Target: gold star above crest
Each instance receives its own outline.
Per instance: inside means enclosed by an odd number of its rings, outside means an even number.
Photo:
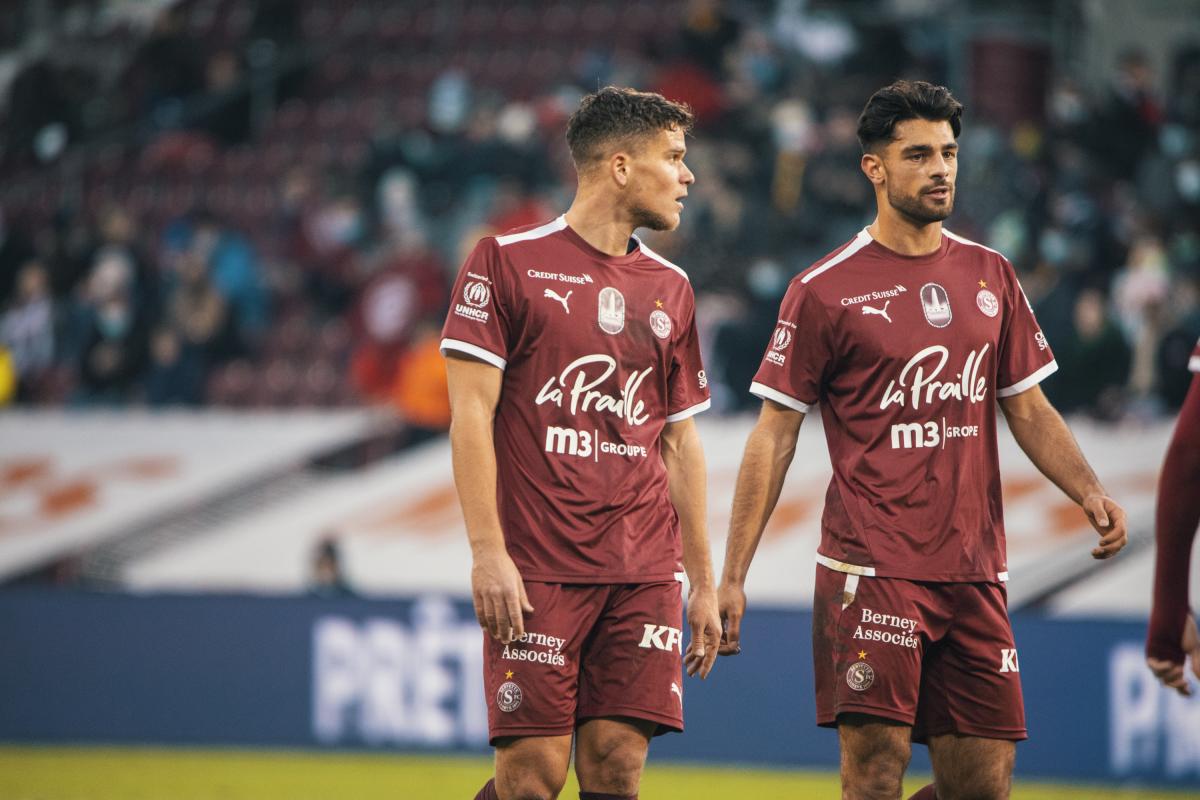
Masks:
[[[663,301],[656,299],[655,302],[656,308],[660,309],[663,308]]]
[[[859,651],[858,656],[859,659],[862,660],[866,659],[867,655],[867,651]]]
[[[514,672],[510,670],[506,671],[505,675],[506,679],[510,679],[514,676]]]
[[[981,279],[982,280],[979,280],[978,284],[980,288],[986,288],[987,286],[987,282]]]

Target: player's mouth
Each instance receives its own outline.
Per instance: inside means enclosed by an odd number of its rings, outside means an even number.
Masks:
[[[688,196],[685,194],[679,196],[675,198],[675,202],[679,210],[683,210],[684,206],[683,199]]]
[[[950,187],[947,185],[943,185],[925,191],[924,194],[934,198],[944,200],[949,199],[951,191]]]

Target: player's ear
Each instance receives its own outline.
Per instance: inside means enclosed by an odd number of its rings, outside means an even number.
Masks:
[[[876,186],[881,185],[885,182],[885,173],[882,159],[878,154],[870,152],[865,152],[861,159],[860,165],[863,172],[871,183]]]
[[[623,188],[628,185],[630,166],[628,155],[623,152],[616,152],[609,160],[610,173],[619,187]]]

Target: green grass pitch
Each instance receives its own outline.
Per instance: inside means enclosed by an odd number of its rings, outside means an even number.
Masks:
[[[141,748],[62,748],[0,747],[0,798],[7,800],[299,800],[337,798],[404,800],[470,800],[491,773],[490,759],[403,755]],[[664,765],[650,760],[639,796],[645,800],[702,800],[706,798],[753,798],[757,800],[800,800],[839,797],[837,777],[829,773]],[[1014,800],[1177,800],[1187,795],[1160,791],[1024,783],[1018,780],[1012,796]],[[572,777],[561,796],[565,800],[577,797],[577,787]],[[906,795],[924,783],[918,775],[906,781]]]

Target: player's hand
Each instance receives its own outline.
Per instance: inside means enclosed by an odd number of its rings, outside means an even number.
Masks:
[[[1098,544],[1091,552],[1092,558],[1100,560],[1111,558],[1127,545],[1127,531],[1126,512],[1112,499],[1104,495],[1094,494],[1084,498],[1081,504],[1090,523],[1101,537]]]
[[[691,633],[691,638],[684,656],[684,665],[689,676],[699,675],[703,680],[710,673],[717,657],[721,625],[715,590],[708,588],[693,588],[688,596],[687,615]]]
[[[524,615],[534,611],[527,597],[523,582],[515,564],[503,548],[476,554],[473,561],[471,577],[474,607],[478,622],[489,635],[507,645],[525,634]]]
[[[1174,689],[1182,695],[1191,696],[1193,692],[1192,688],[1186,677],[1185,663],[1147,657],[1147,665],[1163,685]],[[1191,671],[1200,680],[1200,636],[1194,616],[1189,614],[1186,620],[1182,640],[1182,647],[1185,652],[1185,656],[1191,660]]]
[[[719,650],[720,655],[736,655],[741,652],[740,641],[740,625],[745,612],[746,602],[746,597],[742,586],[723,581],[717,591],[718,608],[722,625],[721,643]]]

